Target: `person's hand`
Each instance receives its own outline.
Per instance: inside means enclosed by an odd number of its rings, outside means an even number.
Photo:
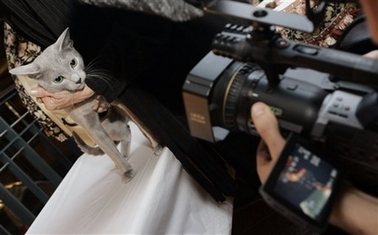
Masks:
[[[66,91],[57,92],[53,93],[48,92],[41,87],[36,87],[31,89],[30,94],[31,95],[35,97],[41,102],[43,102],[47,110],[55,110],[66,109],[71,107],[75,104],[85,100],[95,94],[94,93],[88,86],[85,86],[82,90],[74,92]]]
[[[372,51],[368,53],[367,53],[363,56],[368,57],[374,59],[378,59],[378,50],[373,50],[375,51]]]
[[[97,95],[93,105],[92,109],[98,113],[101,113],[107,111],[110,106],[110,103],[107,102],[105,98],[101,95]]]
[[[341,194],[333,207],[329,220],[330,223],[352,234],[377,234],[378,225],[377,224],[378,218],[377,214],[378,208],[378,199],[367,194],[353,187],[349,187],[341,193]],[[260,135],[262,139],[259,145],[256,158],[257,164],[257,172],[262,183],[265,183],[286,142],[279,132],[278,123],[276,118],[268,106],[260,102],[256,102],[251,109],[251,116],[257,131]]]
[[[271,110],[265,103],[258,102],[253,105],[251,109],[251,113],[252,119],[257,131],[262,138],[258,147],[256,159],[257,163],[257,172],[262,183],[264,183],[269,175],[277,160],[286,142],[280,133],[278,126],[278,122],[275,116]]]

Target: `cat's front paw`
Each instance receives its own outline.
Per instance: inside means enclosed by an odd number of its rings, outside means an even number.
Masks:
[[[128,183],[135,175],[135,171],[132,169],[129,170],[124,173],[123,172],[122,178],[122,182],[124,183]]]
[[[163,153],[164,147],[158,144],[159,145],[154,146],[153,149],[154,155],[159,156]]]
[[[100,113],[107,111],[110,107],[110,103],[107,102],[105,98],[101,95],[97,95],[96,98],[93,103],[92,109],[97,112]]]

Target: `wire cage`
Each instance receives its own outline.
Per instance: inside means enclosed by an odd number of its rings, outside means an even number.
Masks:
[[[0,183],[0,234],[23,234],[31,224],[70,168],[77,157],[77,153],[68,141],[67,143],[61,143],[52,138],[47,137],[38,123],[29,113],[22,103],[16,91],[12,85],[0,91]]]

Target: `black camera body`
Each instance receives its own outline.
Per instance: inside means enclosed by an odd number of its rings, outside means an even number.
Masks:
[[[205,7],[207,12],[234,17],[244,20],[247,24],[237,25],[229,24],[213,39],[213,51],[208,53],[189,73],[183,86],[183,96],[190,132],[194,136],[212,143],[224,139],[230,131],[240,131],[252,134],[256,134],[250,115],[250,107],[258,101],[268,104],[277,117],[281,128],[289,132],[297,133],[309,139],[321,142],[332,156],[340,157],[345,164],[353,165],[357,163],[360,169],[376,176],[378,171],[378,94],[375,90],[378,86],[378,61],[354,54],[326,48],[285,40],[275,30],[272,24],[306,31],[312,31],[305,17],[250,6],[245,4],[227,1],[214,1]]]
[[[325,86],[332,86],[327,74],[307,69],[297,68],[287,70],[281,77],[280,83],[274,88],[270,87],[263,69],[256,64],[248,62],[244,63],[227,58],[218,56],[211,52],[189,73],[184,86],[184,99],[191,135],[212,142],[224,139],[226,131],[241,131],[256,134],[250,115],[250,108],[255,102],[260,101],[269,104],[272,110],[278,118],[280,127],[285,130],[319,139],[323,138],[326,125],[330,122],[335,122],[363,130],[363,124],[358,120],[357,113],[362,96],[338,90],[331,92],[327,91]],[[311,83],[305,81],[311,79]]]

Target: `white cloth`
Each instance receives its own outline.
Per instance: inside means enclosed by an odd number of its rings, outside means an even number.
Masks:
[[[232,221],[232,199],[222,203],[215,202],[185,171],[169,149],[165,148],[161,156],[155,156],[147,141],[134,124],[130,122],[133,138],[131,145],[131,151],[130,162],[136,171],[136,176],[127,184],[122,183],[120,177],[114,168],[113,162],[106,156],[100,156],[96,157],[85,154],[80,157],[75,163],[29,229],[26,234],[163,234],[230,234]]]

